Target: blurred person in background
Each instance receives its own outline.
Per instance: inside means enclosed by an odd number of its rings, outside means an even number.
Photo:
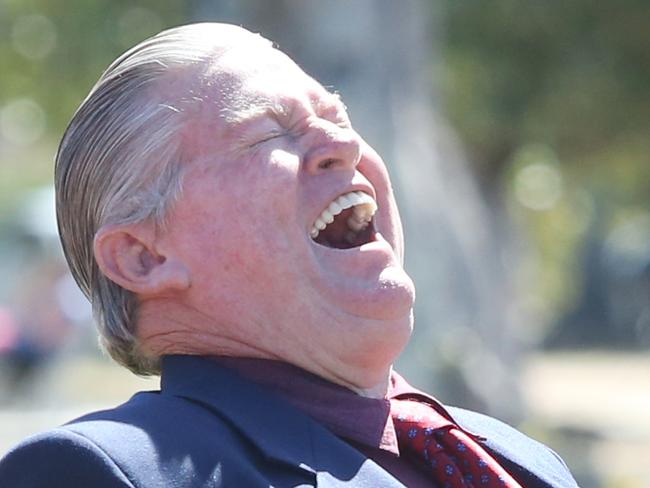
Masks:
[[[576,483],[557,454],[495,419],[443,404],[409,385],[391,366],[410,338],[413,322],[414,285],[404,270],[402,228],[385,164],[352,128],[344,104],[262,37],[228,24],[195,24],[165,31],[126,52],[107,69],[74,116],[61,142],[56,163],[57,216],[63,247],[73,275],[92,304],[104,346],[115,360],[139,375],[161,375],[161,391],[139,393],[117,408],[96,412],[24,441],[0,461],[0,485],[13,487],[384,486],[576,487]]]
[[[11,404],[36,391],[38,373],[45,369],[69,341],[75,326],[65,312],[60,294],[61,284],[68,275],[65,264],[58,261],[40,260],[34,259],[33,269],[25,269],[21,279],[14,283],[16,296],[11,306],[0,307],[0,385],[0,404]]]

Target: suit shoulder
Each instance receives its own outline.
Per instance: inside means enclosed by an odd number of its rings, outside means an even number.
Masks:
[[[206,487],[237,486],[242,479],[242,486],[268,486],[258,468],[264,465],[264,461],[235,427],[224,418],[185,398],[159,394],[155,392],[145,392],[137,394],[125,403],[113,409],[95,412],[81,417],[59,428],[89,440],[96,446],[124,473],[126,478],[136,487]]]
[[[503,441],[515,445],[527,447],[539,450],[543,453],[549,454],[559,461],[561,461],[558,455],[543,444],[527,436],[517,429],[502,421],[484,414],[456,407],[446,407],[453,417],[460,425],[468,430],[496,441]]]
[[[38,488],[43,487],[60,488],[74,486],[91,486],[101,488],[133,488],[133,486],[117,465],[94,443],[84,436],[66,429],[58,428],[28,438],[8,452],[0,461],[0,486],[10,486],[14,488]]]
[[[500,458],[518,469],[524,470],[533,477],[546,484],[540,485],[561,488],[576,488],[577,485],[568,468],[560,456],[547,446],[527,436],[513,427],[501,421],[483,414],[455,407],[448,407],[448,410],[455,420],[464,428],[487,439],[485,445]]]
[[[161,395],[157,392],[140,392],[124,403],[114,408],[89,413],[66,424],[60,428],[79,434],[90,439],[109,453],[115,445],[122,451],[142,455],[148,451],[155,455],[162,445],[171,448],[184,446],[183,441],[196,441],[196,437],[203,433],[208,426],[213,433],[212,440],[227,439],[226,446],[231,446],[232,440],[233,428],[229,422],[186,399],[179,397]]]

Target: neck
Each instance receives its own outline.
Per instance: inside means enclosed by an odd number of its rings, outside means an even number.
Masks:
[[[388,370],[386,375],[383,381],[379,383],[375,386],[370,388],[358,388],[352,387],[351,389],[361,396],[369,398],[374,398],[379,399],[386,398],[388,391],[390,382],[390,378],[392,371],[392,365]]]
[[[137,328],[138,339],[144,352],[148,355],[155,356],[178,354],[209,356],[222,356],[273,359],[281,359],[270,354],[266,351],[232,334],[228,334],[228,328],[219,326],[204,315],[194,309],[164,300],[150,300],[142,303],[139,310]]]
[[[319,370],[314,370],[312,363],[308,366],[297,364],[296,365],[328,381],[344,387],[363,397],[381,399],[386,397],[390,385],[392,370],[392,364],[382,365],[370,365],[353,364],[349,362],[337,363],[337,367],[333,368],[323,368]]]
[[[252,334],[244,335],[238,334],[244,327],[227,327],[212,320],[195,309],[165,300],[148,300],[141,303],[136,330],[142,350],[148,356],[157,357],[174,354],[268,359],[277,360],[296,366],[331,382],[345,387],[364,397],[371,398],[385,398],[388,390],[392,367],[392,361],[396,355],[393,351],[381,353],[381,343],[372,348],[373,354],[361,356],[356,354],[345,357],[328,354],[329,348],[317,341],[291,345],[286,343],[276,344],[272,347],[260,340],[261,334],[253,334],[258,343],[250,339]]]

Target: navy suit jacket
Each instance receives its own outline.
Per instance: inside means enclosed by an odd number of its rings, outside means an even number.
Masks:
[[[118,488],[313,487],[403,487],[390,474],[312,419],[263,388],[205,358],[186,356],[172,356],[164,358],[161,391],[136,393],[130,400],[114,409],[92,413],[53,430],[29,438],[9,452],[0,462],[0,488],[47,488]],[[526,488],[568,488],[577,486],[561,459],[547,448],[497,420],[461,409],[449,408],[454,418],[465,428],[487,438],[485,446]]]

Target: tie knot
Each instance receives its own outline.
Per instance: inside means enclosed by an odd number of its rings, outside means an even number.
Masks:
[[[433,408],[433,406],[413,400],[391,400],[391,416],[395,425],[397,430],[403,427],[411,426],[434,430],[452,426],[455,424]]]
[[[498,463],[495,459],[453,422],[431,405],[413,400],[391,400],[391,416],[397,433],[400,450],[406,457],[425,468],[440,485],[456,488],[463,488],[479,486],[487,488],[522,488]]]

